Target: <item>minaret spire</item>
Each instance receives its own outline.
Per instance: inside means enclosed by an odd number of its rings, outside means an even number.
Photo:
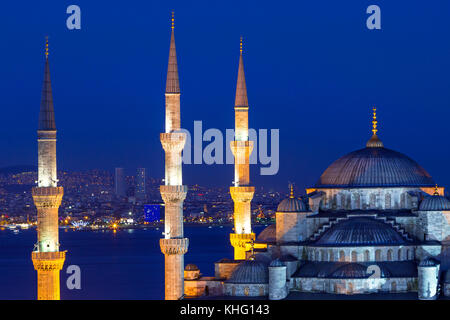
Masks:
[[[381,140],[378,138],[377,133],[378,132],[377,125],[378,124],[376,112],[377,111],[375,105],[372,110],[373,110],[372,130],[373,134],[370,140],[367,142],[366,147],[371,148],[373,148],[384,147],[384,146]]]
[[[243,39],[241,36],[240,41],[240,52],[239,63],[238,74],[236,91],[235,106],[236,107],[248,107],[248,103],[247,92],[245,77],[244,69],[243,56]]]
[[[65,258],[65,251],[59,251],[58,217],[58,209],[61,203],[63,195],[63,187],[58,186],[56,159],[56,130],[50,77],[48,53],[48,38],[46,38],[45,51],[45,65],[44,78],[37,135],[38,135],[38,185],[32,189],[32,194],[35,205],[37,209],[37,241],[35,249],[32,253],[32,259],[34,267],[37,271],[38,279],[37,283],[38,285],[37,296],[39,300],[60,300],[60,277],[59,273],[63,266]]]
[[[255,235],[252,231],[251,226],[251,203],[254,193],[254,187],[250,186],[249,163],[249,158],[253,148],[253,141],[249,141],[248,126],[248,102],[244,71],[242,49],[242,36],[240,42],[240,52],[235,104],[235,140],[230,142],[230,147],[235,159],[235,169],[234,186],[230,187],[230,193],[234,203],[234,227],[235,233],[230,234],[230,241],[235,250],[234,251],[235,260],[241,260],[246,258],[246,253],[249,249],[249,244],[255,239]]]
[[[166,89],[166,93],[180,93],[179,79],[177,62],[176,51],[175,41],[174,28],[174,13],[172,10],[171,27],[171,36],[169,54],[168,70],[167,74]]]
[[[50,77],[49,61],[48,57],[49,53],[48,41],[48,37],[46,37],[45,50],[45,61],[44,78],[42,90],[38,129],[41,130],[56,130],[54,111],[51,82]]]
[[[182,160],[181,153],[185,145],[186,135],[184,132],[180,132],[180,94],[174,35],[174,15],[172,11],[172,27],[166,88],[165,99],[165,132],[160,134],[160,140],[165,153],[165,174],[164,185],[160,185],[160,190],[161,196],[165,204],[165,227],[164,238],[160,240],[160,247],[162,252],[165,256],[165,300],[176,300],[182,298],[184,294],[184,278],[183,274],[184,266],[184,255],[188,249],[188,239],[184,237],[183,224],[183,203],[187,193],[187,186],[182,183]]]

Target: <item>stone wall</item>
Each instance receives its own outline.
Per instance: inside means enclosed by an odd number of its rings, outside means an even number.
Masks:
[[[399,261],[414,260],[415,256],[415,246],[368,246],[364,247],[360,246],[356,247],[315,247],[311,246],[307,248],[307,256],[309,261],[329,261],[356,262],[379,261]]]
[[[231,275],[234,270],[240,262],[241,261],[228,261],[226,262],[217,262],[213,265],[215,265],[215,278],[218,279],[228,279]]]
[[[256,297],[259,296],[268,296],[269,292],[269,284],[240,284],[228,283],[224,282],[224,294],[228,296]]]

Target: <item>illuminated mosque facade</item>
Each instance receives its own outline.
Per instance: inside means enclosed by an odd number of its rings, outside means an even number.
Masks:
[[[182,275],[183,255],[187,250],[188,242],[182,232],[182,201],[187,191],[181,183],[181,158],[182,142],[177,143],[178,148],[167,148],[167,141],[181,141],[181,137],[169,137],[167,124],[176,119],[173,129],[179,128],[179,87],[175,51],[173,27],[166,88],[173,86],[176,78],[176,92],[166,92],[166,133],[160,137],[166,154],[166,185],[161,187],[161,193],[166,204],[166,236],[161,241],[161,248],[166,257],[166,299],[238,297],[258,297],[277,300],[286,298],[293,292],[352,295],[357,294],[415,292],[419,299],[435,299],[440,291],[450,296],[450,278],[442,267],[448,268],[446,240],[450,239],[450,202],[444,195],[444,187],[438,187],[425,169],[404,154],[388,149],[378,137],[376,113],[374,108],[372,135],[364,148],[351,152],[335,161],[324,171],[315,185],[306,190],[306,196],[296,197],[292,186],[288,197],[278,205],[275,224],[269,226],[256,237],[251,228],[251,202],[254,192],[249,180],[249,159],[253,145],[248,136],[248,103],[241,42],[235,104],[235,140],[231,142],[230,147],[235,158],[235,179],[230,191],[234,204],[234,233],[230,234],[230,241],[234,249],[234,258],[214,262],[214,276],[203,276],[195,264],[187,264]],[[169,189],[177,194],[172,210],[167,211],[167,193]],[[167,170],[174,173],[173,184]]]

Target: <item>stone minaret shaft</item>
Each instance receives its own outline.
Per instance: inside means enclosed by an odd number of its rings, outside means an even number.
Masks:
[[[165,153],[165,185],[160,186],[160,192],[165,205],[165,238],[159,240],[162,253],[165,255],[165,300],[176,300],[182,298],[184,294],[184,255],[187,251],[188,247],[188,239],[183,236],[183,202],[186,196],[188,186],[182,185],[182,162],[181,153],[184,147],[186,138],[185,133],[180,132],[180,93],[174,34],[173,17],[172,15],[172,28],[165,98],[166,103],[165,128],[165,133],[160,133],[160,140]]]
[[[32,194],[34,202],[37,208],[37,229],[38,241],[32,255],[33,266],[37,270],[38,300],[60,300],[60,281],[59,274],[65,259],[65,252],[59,252],[58,217],[58,211],[63,195],[63,188],[57,186],[56,147],[56,129],[54,117],[54,111],[50,78],[48,54],[48,41],[46,44],[44,81],[43,85],[38,128],[38,186],[32,189]]]
[[[246,259],[246,253],[249,249],[249,243],[256,238],[251,228],[251,202],[254,192],[254,187],[250,186],[249,167],[249,161],[250,155],[253,149],[253,141],[249,141],[248,128],[248,102],[245,78],[242,51],[242,40],[241,38],[238,75],[236,92],[235,107],[235,140],[230,143],[231,150],[235,159],[235,173],[234,186],[230,188],[230,193],[234,203],[234,229],[235,233],[230,234],[230,241],[235,250],[234,255],[235,260]]]

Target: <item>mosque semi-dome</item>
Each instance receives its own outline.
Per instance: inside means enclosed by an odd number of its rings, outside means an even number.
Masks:
[[[400,234],[390,225],[376,219],[367,217],[360,217],[356,218],[350,218],[335,225],[323,233],[318,240],[314,241],[316,245],[327,246],[354,246],[377,245],[402,245],[407,244],[409,240],[405,238]]]
[[[229,283],[235,283],[240,284],[238,283],[249,284],[255,284],[268,283],[268,268],[267,264],[261,261],[255,260],[245,260],[238,265],[234,270],[230,278],[226,281]]]
[[[420,203],[419,210],[422,211],[445,211],[450,210],[450,201],[446,197],[437,195],[432,195],[434,196],[428,196]]]

